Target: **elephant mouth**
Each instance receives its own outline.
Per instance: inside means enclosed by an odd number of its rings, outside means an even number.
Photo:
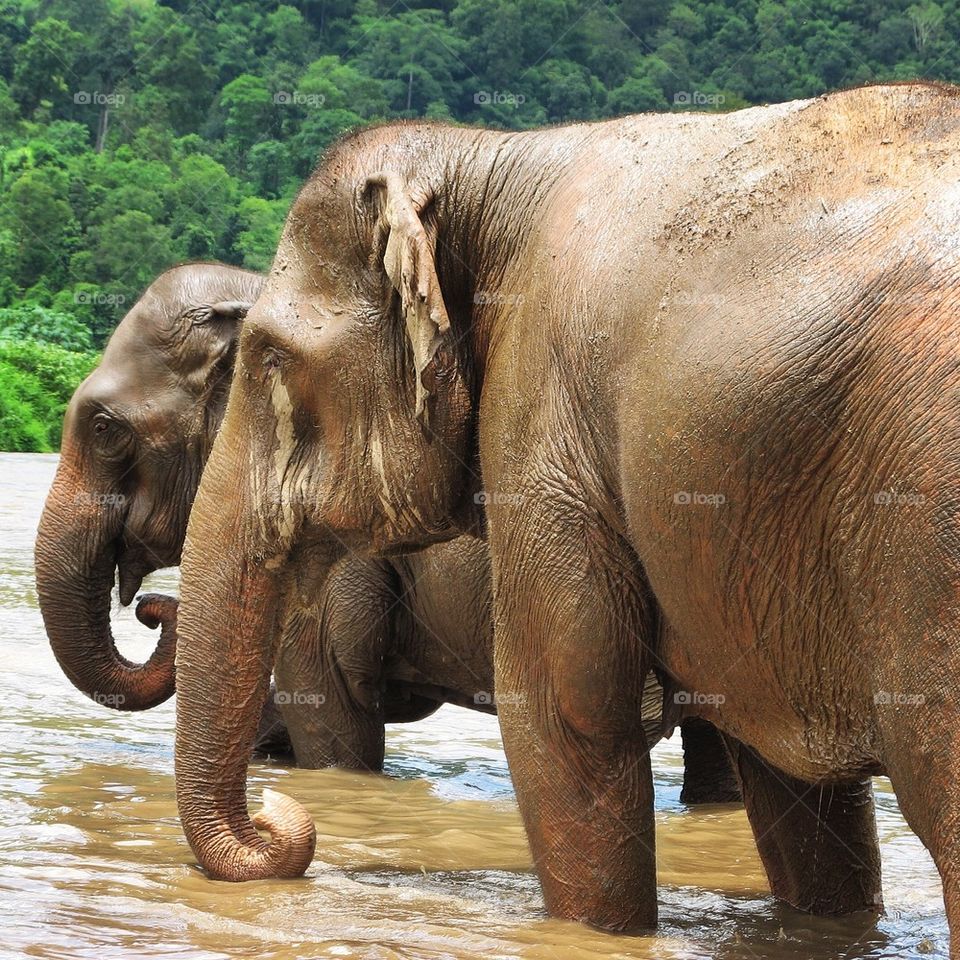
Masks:
[[[137,595],[146,576],[162,568],[174,565],[179,558],[171,562],[161,554],[144,546],[134,550],[123,550],[119,555],[116,562],[118,578],[120,604],[125,607],[130,605]]]

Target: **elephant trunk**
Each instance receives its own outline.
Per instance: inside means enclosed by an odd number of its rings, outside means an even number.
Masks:
[[[35,551],[37,589],[42,616],[54,655],[69,679],[79,690],[99,703],[119,710],[136,711],[150,708],[168,699],[175,691],[174,665],[176,644],[175,608],[168,603],[153,605],[148,625],[163,625],[159,643],[150,658],[142,665],[127,660],[117,650],[110,623],[110,602],[117,556],[116,543],[122,520],[122,510],[110,499],[87,492],[68,463],[62,462],[42,515]]]
[[[308,867],[313,856],[317,834],[311,817],[295,800],[265,789],[262,810],[251,820],[246,799],[247,767],[269,681],[277,640],[277,623],[280,600],[279,576],[250,544],[258,525],[247,505],[250,493],[238,492],[235,477],[244,475],[238,464],[234,464],[221,433],[205,472],[204,480],[190,520],[182,565],[179,629],[182,637],[177,660],[178,696],[176,740],[176,779],[178,807],[184,831],[197,859],[212,878],[231,881],[300,876]],[[257,827],[270,831],[269,842],[258,834]]]

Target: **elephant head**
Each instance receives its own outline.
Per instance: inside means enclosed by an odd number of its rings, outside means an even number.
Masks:
[[[66,412],[59,466],[43,512],[36,545],[37,590],[46,630],[56,658],[74,685],[101,704],[125,710],[149,709],[173,694],[176,602],[162,597],[143,597],[136,615],[148,626],[164,625],[156,651],[144,665],[133,664],[117,652],[110,624],[110,595],[118,574],[121,604],[131,603],[147,573],[179,562],[188,516],[202,470],[223,414],[240,326],[263,281],[258,274],[219,264],[191,263],[172,268],[154,281],[120,323],[105,349],[101,363],[77,389]]]
[[[312,858],[313,822],[295,801],[270,792],[256,822],[247,813],[245,783],[247,761],[275,653],[278,627],[289,607],[309,598],[331,563],[348,552],[389,554],[451,538],[475,521],[474,414],[479,386],[471,366],[472,273],[443,242],[458,228],[443,181],[442,149],[393,158],[375,142],[381,129],[336,146],[292,206],[268,280],[245,325],[224,423],[211,454],[190,519],[181,572],[180,647],[178,651],[177,784],[181,820],[194,852],[212,876],[232,880],[301,875]],[[270,828],[271,842],[259,837],[256,826]]]

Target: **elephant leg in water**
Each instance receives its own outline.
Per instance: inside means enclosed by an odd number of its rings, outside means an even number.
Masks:
[[[311,602],[291,598],[284,615],[275,671],[275,700],[288,731],[298,766],[312,768],[335,766],[351,769],[381,770],[383,765],[385,712],[383,700],[385,647],[390,635],[391,610],[396,601],[387,562],[350,559],[334,566]]]
[[[700,718],[693,717],[683,720],[680,727],[682,742],[684,767],[683,786],[680,797],[681,802],[690,805],[735,802],[741,801],[740,787],[722,736],[712,724]]]
[[[651,929],[657,917],[654,799],[650,757],[635,700],[608,695],[616,686],[642,692],[657,629],[656,614],[638,564],[620,539],[598,525],[585,536],[569,511],[545,498],[526,495],[537,483],[484,475],[491,488],[523,491],[517,498],[531,514],[522,525],[511,512],[513,504],[497,503],[488,506],[492,553],[507,558],[495,566],[495,657],[497,690],[511,694],[501,709],[501,726],[512,777],[549,913],[587,921],[599,927],[627,931]],[[551,585],[549,606],[542,603],[545,582]],[[549,703],[549,709],[534,709],[538,702]],[[536,555],[537,565],[521,560]],[[590,502],[573,496],[569,503]],[[547,660],[552,668],[544,680]]]
[[[842,915],[865,910],[882,912],[881,868],[871,779],[867,778],[850,783],[815,785],[798,780],[769,765],[752,749],[729,737],[725,738],[742,790],[745,807],[773,895],[800,910],[819,915]]]

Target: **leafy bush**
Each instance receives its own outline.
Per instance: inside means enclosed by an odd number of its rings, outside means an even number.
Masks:
[[[92,336],[89,328],[71,315],[30,303],[23,303],[18,305],[0,309],[0,341],[13,341],[32,340],[57,345],[72,351],[92,351]]]
[[[36,379],[29,374],[0,361],[0,449],[7,451],[30,452],[46,452],[57,448],[51,440],[49,425],[53,413],[48,395],[44,394]]]
[[[68,403],[77,386],[97,364],[100,355],[92,352],[74,352],[55,345],[26,340],[18,342],[0,339],[0,450],[26,452],[44,452],[58,450],[60,443],[63,418]]]

